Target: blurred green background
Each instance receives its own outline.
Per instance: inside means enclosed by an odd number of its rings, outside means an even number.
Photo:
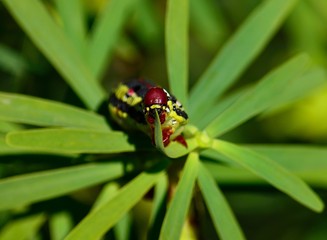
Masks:
[[[295,205],[291,199],[266,186],[231,186],[227,184],[222,186],[238,219],[248,239],[327,239],[326,212],[319,215],[299,205]],[[167,88],[167,78],[165,58],[164,31],[165,1],[159,0],[146,0],[133,10],[118,40],[112,57],[102,77],[102,83],[108,91],[119,81],[140,76],[147,78]],[[15,92],[68,103],[79,106],[84,105],[41,53],[37,49],[12,18],[1,3],[0,6],[0,91]],[[291,15],[269,44],[241,78],[235,88],[241,87],[260,78],[267,72],[298,52],[308,52],[317,65],[327,66],[327,2],[323,0],[301,0],[297,5]],[[308,97],[296,103],[259,118],[253,119],[224,137],[236,142],[267,143],[302,143],[324,145],[327,141],[327,85],[314,92]],[[207,0],[200,4],[195,0],[190,0],[190,70],[189,75],[191,86],[207,66],[214,55],[261,0]],[[103,0],[85,0],[84,10],[88,15],[87,30],[92,28],[95,15],[101,13],[107,1]],[[44,1],[60,25],[54,5],[54,1]],[[326,192],[320,190],[320,194],[326,201]],[[212,230],[208,225],[208,231]]]

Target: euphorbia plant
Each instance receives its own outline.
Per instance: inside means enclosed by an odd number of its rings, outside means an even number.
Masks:
[[[11,126],[10,131],[3,131],[1,143],[2,155],[19,153],[23,157],[31,153],[43,156],[52,154],[60,156],[76,164],[58,169],[46,169],[2,179],[0,183],[0,210],[22,210],[27,215],[21,220],[12,219],[11,228],[19,227],[22,222],[34,227],[28,229],[35,233],[49,219],[50,223],[58,218],[57,214],[43,214],[33,215],[33,204],[58,197],[91,186],[107,183],[89,212],[75,227],[69,224],[72,215],[69,209],[60,209],[66,214],[58,216],[63,221],[67,221],[67,239],[99,239],[114,227],[119,239],[118,229],[129,229],[132,225],[123,217],[154,187],[153,205],[149,225],[150,238],[179,239],[189,210],[196,184],[199,188],[217,233],[223,239],[244,239],[244,235],[215,179],[219,171],[244,174],[247,170],[257,177],[245,178],[245,182],[258,177],[310,209],[319,212],[323,209],[322,201],[303,180],[291,172],[296,160],[310,171],[325,153],[311,148],[280,146],[264,146],[235,144],[223,139],[222,135],[255,116],[303,97],[309,90],[319,87],[325,80],[324,70],[310,65],[310,58],[304,54],[299,54],[267,73],[255,84],[223,95],[258,55],[286,18],[296,1],[275,0],[265,1],[256,8],[219,52],[194,86],[188,92],[188,31],[189,17],[187,0],[168,0],[167,5],[165,27],[165,37],[169,86],[171,91],[185,105],[189,115],[189,122],[183,133],[188,147],[173,141],[164,147],[160,121],[157,114],[154,129],[155,148],[147,138],[141,137],[142,133],[132,134],[116,128],[108,123],[104,117],[95,112],[100,104],[108,95],[99,83],[108,59],[116,41],[127,11],[133,9],[137,1],[130,0],[126,1],[111,0],[96,24],[87,42],[82,35],[72,33],[74,38],[57,25],[42,3],[37,0],[2,0],[4,5],[30,38],[82,100],[87,110],[66,104],[19,94],[0,93],[0,120]],[[177,182],[169,181],[171,170],[175,168],[181,171],[180,178]],[[306,151],[318,154],[309,163],[304,160]],[[174,195],[168,197],[169,203],[165,214],[161,211],[167,203],[167,194],[172,188]],[[130,179],[123,187],[116,187],[120,179]],[[278,163],[279,159],[276,151],[282,156],[288,155],[287,161]],[[66,18],[62,11],[62,19],[67,26],[72,23],[70,18]],[[62,232],[53,224],[50,230],[55,235]],[[69,1],[59,1],[62,7],[69,9]],[[10,234],[10,228],[5,226],[1,234]],[[105,161],[99,161],[99,154],[104,154]],[[138,155],[145,153],[141,163]],[[78,1],[70,1],[78,7]],[[296,159],[300,151],[302,159]],[[24,124],[32,127],[24,129]],[[185,161],[183,168],[178,168]],[[18,126],[12,123],[23,124]]]

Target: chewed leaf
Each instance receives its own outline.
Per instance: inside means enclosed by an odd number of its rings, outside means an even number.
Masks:
[[[163,153],[165,149],[163,142],[162,130],[158,113],[159,112],[155,111],[155,121],[154,138],[156,147],[162,151]]]
[[[167,156],[171,158],[177,158],[183,156],[187,154],[193,150],[198,147],[197,140],[194,138],[186,139],[187,144],[188,146],[187,148],[181,144],[173,141],[169,143],[169,145],[165,147],[163,143],[162,130],[159,118],[158,112],[156,111],[155,110],[156,115],[155,118],[154,141],[157,148],[161,151]]]

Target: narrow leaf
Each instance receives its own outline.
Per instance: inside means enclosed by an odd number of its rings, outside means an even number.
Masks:
[[[236,186],[241,188],[243,186],[246,188],[253,185],[260,185],[260,186],[264,185],[265,186],[269,184],[256,175],[251,172],[250,172],[243,168],[223,165],[216,162],[208,161],[204,161],[204,165],[208,170],[213,178],[218,182],[221,184],[228,184],[228,186]]]
[[[239,168],[232,166],[227,167],[216,162],[205,162],[205,165],[212,175],[219,183],[223,184],[227,184],[230,186],[235,186],[239,187],[244,186],[247,188],[253,185],[266,186],[268,183],[258,176],[251,172],[244,170],[246,169]],[[304,171],[295,171],[294,174],[295,174],[309,184],[314,187],[325,189],[327,188],[327,172],[326,168],[315,170],[309,168],[308,170]],[[292,171],[291,167],[289,170]]]
[[[75,49],[73,45],[65,35],[63,31],[54,21],[42,3],[38,0],[2,0],[3,3],[11,14],[36,45],[79,96],[90,109],[96,109],[105,96],[105,92],[96,82],[95,78],[90,71],[87,64],[82,59]],[[50,31],[45,31],[46,28]]]
[[[119,189],[120,185],[116,182],[110,182],[104,186],[101,192],[97,198],[91,210],[91,211],[95,211],[105,205],[108,201],[114,197],[119,193]],[[129,238],[131,226],[131,218],[130,213],[126,213],[117,223],[114,227],[115,238],[118,240],[128,240]]]
[[[243,95],[227,109],[210,123],[205,129],[212,138],[220,135],[237,126],[250,118],[263,111],[276,105],[276,103],[280,102],[280,98],[288,98],[287,86],[294,81],[298,82],[299,78],[298,78],[305,70],[309,63],[309,58],[305,55],[300,55],[293,58],[275,70],[267,74],[252,90],[248,91]]]
[[[213,144],[212,149],[224,155],[230,159],[262,178],[281,191],[285,193],[302,204],[315,211],[320,212],[324,207],[323,203],[319,197],[310,189],[308,185],[299,178],[292,174],[282,167],[269,159],[247,148],[242,147],[226,142],[218,140],[214,140]]]
[[[72,228],[73,226],[73,220],[71,215],[67,212],[60,212],[52,215],[49,220],[49,228],[51,239],[52,240],[62,240],[69,232]]]
[[[212,219],[216,230],[221,239],[229,240],[245,239],[243,234],[228,203],[223,194],[218,187],[215,182],[215,181],[202,164],[200,164],[198,179],[199,186],[202,193]]]
[[[167,175],[162,175],[162,177],[160,178],[155,186],[154,190],[154,194],[153,205],[149,222],[149,230],[147,235],[147,239],[159,239],[160,230],[164,217],[165,212],[166,214],[166,207],[168,188],[168,180]]]
[[[184,224],[191,200],[196,177],[197,177],[199,164],[198,154],[195,152],[191,152],[188,157],[185,164],[182,174],[181,178],[178,184],[173,198],[168,208],[168,210],[164,219],[163,225],[161,230],[159,239],[165,240],[168,239],[172,240],[176,240],[180,239],[181,232]]]
[[[327,149],[324,147],[300,145],[263,145],[252,144],[244,146],[274,161],[293,173],[300,177],[312,186],[324,188],[327,186],[327,180],[326,176],[327,168],[327,163],[326,159]],[[237,185],[262,184],[266,184],[257,176],[241,168],[225,156],[213,150],[207,150],[202,152],[201,151],[201,156],[208,158],[212,160],[216,160],[216,162],[209,161],[209,162],[204,163],[218,182]],[[222,162],[225,166],[224,166],[218,162]]]
[[[26,59],[18,52],[2,44],[0,44],[0,68],[16,76],[22,76],[23,74],[27,69],[28,65]]]
[[[122,176],[124,173],[124,166],[120,163],[107,163],[103,164],[89,164],[78,166],[62,168],[63,169],[44,171],[7,178],[0,181],[0,210],[3,210],[18,207],[64,195],[77,190],[97,184]]]
[[[46,219],[45,214],[35,214],[37,215],[32,215],[28,216],[18,219],[12,221],[6,225],[2,229],[0,233],[0,239],[2,240],[23,239],[35,239],[38,235],[38,233],[41,227],[44,223]]]
[[[56,5],[65,29],[66,34],[73,44],[81,56],[85,57],[86,53],[86,17],[84,13],[83,4],[82,0],[68,0],[70,1],[62,0],[55,0]]]
[[[198,114],[202,115],[212,106],[214,102],[226,89],[232,85],[263,49],[274,34],[283,22],[295,4],[297,0],[291,0],[287,1],[281,0],[269,0],[261,3],[250,15],[235,34],[226,44],[220,52],[216,56],[210,65],[195,85],[190,94],[190,113],[191,117]]]
[[[174,93],[183,104],[186,104],[188,85],[187,87],[188,79],[188,32],[189,0],[168,0],[167,4],[166,23],[165,33],[166,39],[165,38],[167,59],[168,77],[171,91]]]
[[[194,0],[190,0],[190,14],[191,26],[194,32],[194,36],[203,46],[209,50],[214,50],[218,49],[225,38],[228,32],[227,27],[227,22],[224,18],[222,11],[214,0],[204,0],[200,1]]]
[[[74,129],[42,129],[38,130],[32,130],[13,132],[7,134],[7,143],[11,146],[23,150],[33,150],[60,153],[110,153],[131,152],[136,150],[136,146],[128,141],[128,136],[122,132],[114,131],[116,132],[105,132]],[[140,143],[139,147],[145,149],[150,146],[145,143]]]
[[[9,146],[6,142],[5,136],[4,134],[0,134],[0,155],[17,154],[25,153],[29,151],[19,150],[16,148]]]
[[[127,19],[132,8],[134,4],[136,4],[137,0],[112,0],[108,2],[106,7],[96,21],[90,37],[89,46],[89,58],[90,68],[99,81],[108,63],[109,58],[112,56],[114,47],[118,39],[123,27],[124,23]]]
[[[302,145],[262,145],[250,144],[245,146],[257,152],[261,155],[263,155],[275,161],[279,164],[291,171],[296,172],[316,171],[323,170],[327,170],[327,158],[326,160],[327,152],[327,148],[325,147],[314,146]]]
[[[144,46],[146,46],[148,50],[156,49],[161,42],[162,41],[163,29],[162,23],[160,18],[155,10],[155,5],[156,3],[151,0],[144,0],[137,3],[135,7],[135,17],[133,22],[133,26],[134,32],[140,40]]]
[[[268,115],[287,105],[297,101],[306,96],[326,82],[326,75],[324,70],[320,68],[316,68],[311,70],[311,69],[303,75],[293,81],[288,82],[287,88],[285,91],[286,93],[282,95],[279,95],[272,107],[268,109],[263,113],[263,117]],[[251,94],[256,86],[252,84],[244,88],[239,89],[222,99],[214,106],[203,116],[192,119],[192,122],[196,124],[201,130],[206,126],[230,106],[238,99],[245,96],[251,92]]]
[[[109,130],[108,125],[103,117],[92,112],[68,105],[52,101],[29,96],[0,92],[0,113],[1,111],[0,119],[13,122],[42,126],[58,126],[73,127],[93,129],[104,130]]]
[[[6,132],[21,130],[23,127],[21,125],[11,122],[4,121],[0,120],[0,133],[8,133]]]
[[[156,182],[163,174],[162,170],[167,166],[167,161],[159,165],[154,169],[148,172],[144,172],[140,174],[121,189],[117,195],[111,200],[94,211],[90,213],[78,224],[68,236],[65,240],[80,239],[93,239],[99,239],[123,217],[144,195]]]
[[[200,129],[204,129],[209,124],[223,112],[239,99],[240,97],[245,95],[247,92],[251,90],[251,87],[246,87],[237,90],[219,101],[205,114],[201,116],[197,116],[191,119],[194,124]]]
[[[292,81],[287,87],[287,94],[283,94],[275,103],[273,106],[263,113],[263,117],[268,116],[286,106],[304,98],[304,97],[308,96],[313,93],[313,91],[318,89],[318,88],[323,86],[323,84],[326,84],[327,76],[325,70],[321,68],[317,68],[308,71],[296,81]]]

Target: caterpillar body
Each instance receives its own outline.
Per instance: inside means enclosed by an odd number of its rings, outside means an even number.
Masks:
[[[188,116],[180,102],[171,94],[165,89],[143,79],[135,79],[128,82],[120,83],[116,89],[110,94],[108,108],[111,116],[124,130],[139,130],[145,133],[151,138],[154,144],[154,139],[155,111],[157,111],[160,121],[162,131],[163,143],[165,147],[172,141],[176,141],[187,147],[186,142],[182,134],[184,127],[188,121]]]

